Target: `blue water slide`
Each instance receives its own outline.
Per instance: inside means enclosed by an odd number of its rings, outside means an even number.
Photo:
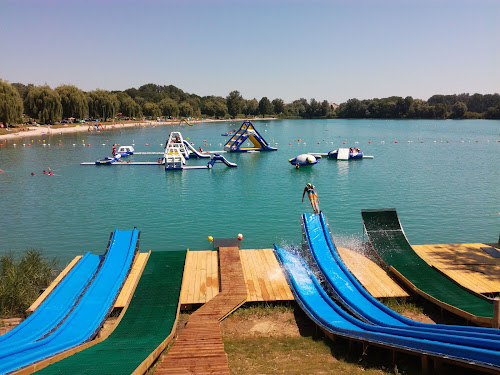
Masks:
[[[195,149],[188,141],[184,140],[184,144],[187,146],[190,151],[190,155],[191,157],[204,158],[210,158],[210,155],[208,154],[204,154]]]
[[[213,158],[207,163],[207,167],[210,168],[211,168],[214,166],[215,162],[219,161],[225,164],[226,166],[231,167],[237,167],[237,164],[229,161],[223,156],[219,154],[215,154],[211,157]]]
[[[76,263],[68,273],[33,313],[26,319],[13,329],[0,337],[0,352],[4,350],[13,348],[24,343],[28,343],[41,338],[46,335],[62,322],[71,310],[94,275],[98,267],[101,257],[98,255],[93,255],[88,252]]]
[[[421,337],[422,332],[432,335],[440,335],[438,341],[454,343],[460,343],[467,339],[470,345],[488,349],[500,350],[500,334],[499,330],[478,327],[468,327],[427,324],[413,321],[398,314],[381,303],[369,294],[345,266],[340,258],[331,238],[326,219],[322,213],[318,215],[302,215],[302,220],[305,237],[314,260],[320,271],[341,302],[346,308],[370,323],[383,326],[405,329],[408,335]]]
[[[91,340],[95,337],[109,314],[131,268],[132,262],[138,249],[139,230],[135,229],[128,231],[121,231],[117,229],[113,233],[108,250],[102,263],[92,282],[70,314],[56,330],[45,338],[13,348],[9,351],[0,351],[0,374],[8,373],[57,354]]]
[[[389,347],[412,351],[444,358],[450,358],[456,361],[469,364],[473,363],[486,368],[500,370],[500,351],[492,350],[468,346],[468,340],[460,344],[444,343],[431,339],[429,335],[425,338],[408,337],[406,331],[397,328],[377,326],[365,323],[351,316],[331,300],[305,262],[303,258],[291,251],[279,248],[275,245],[275,252],[279,261],[284,269],[290,287],[297,301],[309,317],[317,324],[329,332],[342,336]]]

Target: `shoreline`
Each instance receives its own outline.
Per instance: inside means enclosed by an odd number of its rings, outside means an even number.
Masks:
[[[88,132],[94,132],[94,130],[89,131],[89,126],[92,130],[94,127],[94,123],[90,123],[81,125],[81,124],[56,128],[51,128],[51,126],[24,127],[28,130],[15,132],[11,134],[4,134],[0,135],[0,140],[14,140],[26,137],[34,137],[58,135],[69,133]],[[106,128],[102,131],[112,130],[143,126],[141,127],[152,126],[172,126],[181,124],[182,120],[177,120],[173,121],[145,121],[129,123],[113,123],[104,125]],[[221,122],[233,122],[247,121],[248,119],[238,119],[230,119],[214,120],[210,119],[202,120],[194,120],[190,121],[191,124]],[[276,118],[259,118],[248,120],[251,121],[261,121],[276,120]],[[185,126],[190,126],[186,124]]]

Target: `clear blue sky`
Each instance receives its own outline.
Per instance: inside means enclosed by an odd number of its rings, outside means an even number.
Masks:
[[[97,89],[121,90],[149,83],[164,85],[172,84],[189,93],[224,96],[236,89],[247,99],[264,97],[283,99],[287,102],[300,98],[334,101],[340,103],[352,98],[366,99],[396,95],[427,99],[433,94],[486,93],[500,92],[500,0],[337,0],[326,1],[314,0],[293,1],[277,0],[207,0],[203,1],[185,0],[100,0],[0,0],[0,78],[12,82],[47,84],[54,88],[61,84],[72,84],[86,91]]]

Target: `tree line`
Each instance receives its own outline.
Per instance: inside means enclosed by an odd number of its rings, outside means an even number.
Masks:
[[[282,118],[471,118],[500,118],[500,94],[486,94],[434,95],[427,101],[410,97],[394,97],[366,100],[350,99],[338,106],[327,101],[308,100],[303,98],[287,103],[279,98],[244,99],[238,90],[232,91],[226,97],[216,96],[202,96],[187,93],[172,85],[158,85],[150,83],[137,88],[131,88],[121,91],[97,90],[86,92],[72,85],[62,85],[53,89],[47,85],[37,86],[32,84],[10,83],[0,79],[0,122],[7,124],[20,124],[28,118],[43,123],[59,122],[63,119],[98,119],[103,120],[121,118],[170,118],[185,117],[226,118],[262,116],[276,116]]]

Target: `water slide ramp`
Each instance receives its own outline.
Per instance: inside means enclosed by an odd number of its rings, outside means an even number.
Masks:
[[[430,266],[416,254],[410,245],[401,226],[397,213],[395,209],[383,209],[379,210],[361,210],[364,226],[371,244],[380,258],[389,266],[391,266],[422,292],[445,304],[441,306],[472,320],[476,317],[485,317],[491,319],[493,315],[493,307],[491,301],[464,289]],[[465,313],[461,315],[454,307]]]
[[[184,140],[184,143],[188,148],[192,154],[193,155],[189,155],[192,156],[200,158],[210,158],[210,155],[208,154],[204,154],[195,149],[188,141]]]
[[[468,365],[473,364],[490,369],[500,370],[500,351],[492,350],[469,347],[464,345],[445,343],[427,339],[408,337],[399,330],[391,327],[381,327],[365,323],[350,315],[331,300],[322,288],[319,282],[301,257],[293,250],[286,250],[275,246],[275,252],[287,276],[288,281],[297,301],[309,317],[317,324],[328,332],[338,335],[386,347],[428,355],[458,362],[464,362]]]
[[[186,251],[169,251],[167,252],[152,252],[129,306],[120,323],[109,337],[104,341],[74,355],[41,370],[38,374],[131,374],[163,343],[170,334],[176,320],[179,297]],[[157,355],[150,360],[156,359]]]
[[[341,259],[332,240],[325,216],[322,213],[318,215],[302,215],[302,221],[305,237],[315,263],[312,268],[317,265],[321,274],[333,290],[341,304],[367,322],[381,326],[398,328],[409,337],[417,337],[452,343],[458,343],[467,342],[471,346],[495,350],[500,350],[500,330],[469,326],[436,325],[417,322],[406,318],[388,308],[370,295],[343,264]]]
[[[82,257],[71,269],[69,273],[64,277],[56,287],[30,316],[12,330],[0,336],[0,352],[7,350],[11,350],[11,348],[40,339],[51,331],[64,320],[77,301],[88,284],[92,279],[98,268],[100,261],[100,255],[93,255],[89,252]]]
[[[121,231],[117,229],[113,232],[108,249],[93,280],[65,320],[50,335],[37,341],[21,345],[11,349],[0,352],[0,374],[7,373],[19,369],[77,346],[93,339],[109,314],[127,276],[138,248],[139,231],[135,229],[130,231]]]

